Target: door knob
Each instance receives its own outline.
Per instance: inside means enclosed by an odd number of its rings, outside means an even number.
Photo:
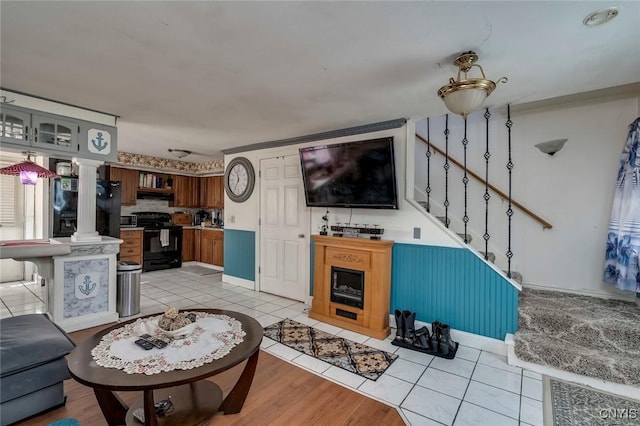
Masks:
[[[305,236],[305,234],[298,234],[299,239],[300,238],[304,238]]]

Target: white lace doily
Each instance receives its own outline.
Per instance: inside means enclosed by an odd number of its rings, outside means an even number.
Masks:
[[[217,315],[204,312],[193,312],[196,316],[196,322],[197,326],[191,334],[180,340],[173,340],[163,349],[154,348],[150,350],[145,350],[134,343],[142,334],[159,335],[157,322],[162,315],[140,319],[113,330],[105,335],[91,353],[97,364],[103,367],[120,369],[129,374],[145,374],[149,375],[167,371],[192,369],[221,358],[228,354],[232,348],[243,341],[246,334],[243,330],[239,321],[226,315]]]

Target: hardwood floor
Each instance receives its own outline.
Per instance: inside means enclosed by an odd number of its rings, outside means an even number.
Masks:
[[[243,409],[239,414],[229,415],[218,414],[207,424],[214,425],[405,425],[395,408],[359,394],[261,351],[255,377]],[[64,384],[67,401],[66,406],[16,424],[23,426],[30,425],[41,426],[66,417],[76,418],[83,426],[101,426],[106,424],[92,390],[72,380],[67,380]],[[225,397],[239,376],[244,365],[242,364],[210,380],[221,386]],[[77,342],[107,326],[98,327],[71,333],[71,338]],[[119,395],[125,403],[130,404],[141,398],[142,394],[135,392],[120,392]]]

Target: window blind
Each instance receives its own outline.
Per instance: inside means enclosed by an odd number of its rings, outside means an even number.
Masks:
[[[7,225],[12,226],[16,224],[16,187],[19,178],[16,176],[4,175],[0,175],[0,225]],[[13,163],[6,161],[0,161],[0,167],[4,167],[13,164]]]

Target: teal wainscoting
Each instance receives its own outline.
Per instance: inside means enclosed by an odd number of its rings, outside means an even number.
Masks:
[[[255,231],[250,231],[224,229],[224,274],[240,278],[251,281],[255,281]]]
[[[504,340],[506,333],[515,333],[517,329],[518,313],[518,291],[504,278],[467,249],[407,244],[394,244],[393,251],[391,297],[391,314],[395,309],[415,311],[418,320],[430,323],[437,320],[448,324],[455,329],[493,338]]]

